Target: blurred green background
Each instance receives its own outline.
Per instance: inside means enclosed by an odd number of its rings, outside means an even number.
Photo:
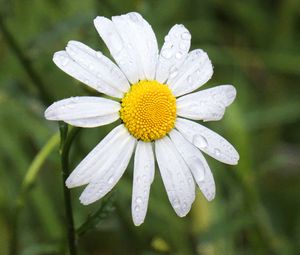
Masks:
[[[208,203],[199,192],[191,211],[185,219],[176,216],[169,203],[158,170],[151,191],[148,213],[144,225],[135,228],[131,219],[130,205],[132,176],[132,162],[124,176],[113,190],[111,197],[86,207],[80,204],[78,198],[82,188],[71,190],[76,228],[80,228],[90,214],[92,221],[79,231],[78,248],[81,254],[184,254],[218,255],[223,254],[300,254],[300,43],[300,0],[253,0],[249,1],[219,0],[129,0],[125,1],[73,0],[0,0],[1,30],[0,40],[0,254],[36,255],[41,254],[67,254],[66,228],[60,166],[58,124],[44,120],[43,111],[51,102],[74,95],[86,95],[94,93],[58,69],[52,62],[53,53],[64,48],[68,40],[78,40],[107,54],[107,50],[93,26],[93,18],[98,15],[111,16],[135,10],[141,13],[152,25],[161,47],[165,35],[173,24],[182,22],[192,33],[192,49],[201,48],[208,52],[216,72],[205,88],[221,84],[234,84],[238,91],[238,96],[221,121],[205,124],[228,139],[239,151],[241,158],[238,166],[228,166],[207,157],[214,174],[218,192],[214,201]],[[71,170],[108,132],[113,125],[97,128],[80,130],[72,147],[70,158]]]

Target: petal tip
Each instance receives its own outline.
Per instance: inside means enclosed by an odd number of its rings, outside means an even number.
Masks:
[[[138,227],[139,226],[141,226],[144,222],[144,220],[138,219],[134,217],[133,216],[133,221],[134,225]]]
[[[53,112],[52,108],[51,106],[53,105],[49,106],[45,111],[44,114],[44,118],[48,120],[56,120],[54,115]]]

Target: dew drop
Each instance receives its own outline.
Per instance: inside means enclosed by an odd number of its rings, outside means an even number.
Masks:
[[[97,51],[96,54],[97,59],[98,58],[102,58],[103,54],[101,52]]]
[[[176,77],[178,73],[178,71],[176,67],[172,67],[170,70],[170,74],[169,78],[172,79]]]
[[[204,175],[205,169],[203,164],[200,158],[195,156],[194,156],[188,161],[190,162],[189,166],[194,175],[195,178],[197,182],[200,182],[204,180]]]
[[[173,54],[173,52],[169,49],[164,49],[161,54],[162,54],[163,57],[167,59],[171,58]]]
[[[138,206],[135,206],[134,210],[137,212],[140,211],[140,206],[136,205]]]
[[[90,64],[89,63],[88,68],[89,70],[93,71],[95,69],[94,65]]]
[[[113,44],[113,48],[115,49],[116,53],[118,53],[122,50],[124,45],[118,40],[111,40],[111,41]]]
[[[143,175],[142,178],[142,179],[145,183],[147,180],[147,175]]]
[[[188,46],[186,43],[181,43],[179,46],[180,49],[183,50],[187,50]]]
[[[220,156],[221,155],[221,151],[220,150],[216,148],[215,150],[214,148],[214,152],[216,156]]]
[[[137,201],[135,202],[139,204],[142,203],[142,198],[139,196],[138,196],[135,201]]]
[[[206,148],[208,144],[206,138],[201,135],[195,135],[193,138],[193,144],[197,147],[201,149],[202,149]]]
[[[183,55],[181,52],[177,52],[175,56],[177,59],[181,59]]]
[[[135,13],[129,13],[128,16],[129,14],[130,18],[133,22],[137,22],[138,20],[138,15]]]
[[[83,83],[88,84],[90,83],[90,80],[86,78],[81,79],[83,80]]]
[[[175,208],[179,208],[180,206],[179,200],[176,198],[172,200],[173,207]]]
[[[62,66],[66,66],[69,62],[69,59],[67,58],[62,58],[62,64],[61,62]]]
[[[185,40],[190,40],[191,38],[191,36],[189,32],[184,32],[181,36],[182,39]]]
[[[167,36],[166,35],[164,39],[166,42],[170,41],[170,36],[168,35]]]
[[[193,79],[191,75],[190,74],[187,78],[188,83],[193,83]]]
[[[108,181],[108,184],[112,184],[114,180],[113,176],[112,178],[111,176]]]

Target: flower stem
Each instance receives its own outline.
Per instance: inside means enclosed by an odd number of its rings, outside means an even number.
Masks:
[[[35,157],[27,170],[21,186],[21,189],[16,201],[15,212],[13,216],[12,225],[12,233],[10,249],[10,255],[14,255],[18,254],[19,242],[19,237],[18,233],[19,225],[19,218],[24,206],[29,192],[35,182],[37,177],[39,173],[42,169],[42,166],[48,157],[54,149],[58,146],[59,142],[59,137],[58,132],[52,136]]]
[[[62,174],[63,182],[63,189],[65,206],[65,210],[67,227],[67,231],[69,251],[69,255],[77,255],[77,247],[76,236],[74,226],[74,222],[72,209],[71,196],[70,190],[65,186],[65,182],[69,174],[69,153],[71,145],[75,137],[80,129],[78,128],[74,128],[68,133],[68,128],[67,124],[61,123],[60,124],[61,145],[60,149],[61,161]]]

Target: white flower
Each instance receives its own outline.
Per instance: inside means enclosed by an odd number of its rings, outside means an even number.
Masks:
[[[221,119],[227,106],[232,103],[236,95],[236,89],[230,85],[224,85],[189,94],[207,82],[213,74],[213,67],[207,55],[203,50],[197,49],[189,52],[191,36],[188,30],[182,25],[173,26],[166,37],[162,48],[159,54],[156,37],[150,25],[137,12],[113,17],[112,20],[98,16],[94,21],[95,27],[107,46],[117,65],[102,54],[77,41],[70,41],[65,50],[54,53],[53,60],[58,67],[71,76],[100,92],[119,100],[114,100],[98,97],[75,97],[59,101],[51,105],[45,112],[45,117],[49,120],[60,120],[75,126],[84,127],[95,127],[112,123],[121,117],[122,123],[111,131],[86,157],[75,169],[66,181],[66,185],[70,188],[87,185],[80,197],[81,204],[87,205],[101,198],[110,191],[122,176],[135,149],[132,200],[132,215],[135,226],[143,223],[147,210],[150,187],[154,177],[155,155],[169,200],[176,213],[181,217],[188,213],[195,198],[195,181],[208,201],[215,197],[215,183],[210,169],[201,151],[226,164],[237,164],[239,156],[236,150],[221,136],[201,125],[187,119],[209,121]]]

